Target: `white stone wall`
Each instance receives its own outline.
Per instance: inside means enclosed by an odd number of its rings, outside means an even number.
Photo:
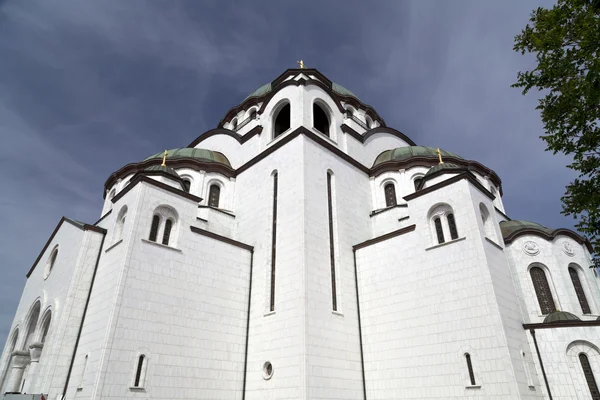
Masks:
[[[436,397],[451,398],[478,397],[485,398],[526,398],[518,390],[495,293],[493,278],[488,266],[469,183],[464,180],[410,201],[411,222],[417,225],[417,230],[357,251],[357,259],[368,399],[428,398]],[[428,226],[429,211],[442,202],[448,204],[454,211],[460,239],[438,246]],[[471,387],[464,356],[467,352],[471,354],[476,381],[480,387]]]

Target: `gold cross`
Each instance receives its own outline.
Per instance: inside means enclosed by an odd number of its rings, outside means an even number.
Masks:
[[[442,164],[444,163],[442,159],[442,157],[441,152],[439,148],[437,148],[436,152],[438,155],[439,159],[439,163]]]
[[[303,64],[303,60],[301,60],[297,61],[298,65],[299,63],[300,69],[304,69],[305,67],[304,62]]]
[[[166,159],[168,152],[167,150],[164,151],[163,160],[161,166],[166,166]]]

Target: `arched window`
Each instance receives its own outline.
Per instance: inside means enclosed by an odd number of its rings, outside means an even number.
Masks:
[[[476,383],[473,369],[471,359],[471,357],[469,353],[465,353],[465,357],[467,365],[470,382],[471,385],[475,387]]]
[[[254,120],[257,119],[257,114],[256,110],[253,110],[250,115],[250,120]]]
[[[162,242],[163,245],[168,245],[169,243],[170,236],[173,223],[174,222],[170,219],[168,219],[165,223],[165,225]]]
[[[58,246],[59,245],[55,246],[50,255],[46,264],[44,271],[44,279],[45,279],[49,276],[53,269],[55,265],[58,253]]]
[[[24,345],[24,350],[28,350],[28,346],[34,341],[34,335],[36,328],[40,311],[40,303],[36,302],[35,306],[33,307],[29,317]]]
[[[421,184],[423,177],[418,177],[413,180],[415,192],[419,190],[421,186]]]
[[[220,194],[220,187],[216,184],[214,184],[210,186],[209,193],[209,198],[208,205],[212,207],[218,208],[219,206]]]
[[[44,318],[44,320],[42,324],[42,332],[40,337],[40,341],[41,343],[45,343],[46,337],[47,337],[50,326],[51,320],[51,313],[47,312]]]
[[[190,192],[191,185],[191,181],[188,179],[183,179],[184,188],[186,192]]]
[[[452,240],[458,239],[458,235],[454,215],[450,213],[451,214],[447,214],[448,228],[449,226],[450,235]]]
[[[576,293],[578,300],[582,310],[583,314],[592,314],[582,285],[577,271],[575,268],[569,266],[568,271]]]
[[[160,217],[158,215],[154,215],[152,221],[150,233],[149,238],[150,241],[152,241],[156,242],[157,238],[160,221]]]
[[[442,227],[441,218],[437,216],[434,220],[436,234],[437,236],[438,243],[441,244],[445,242],[444,235]]]
[[[231,130],[235,130],[234,131],[237,129],[238,121],[237,123],[237,118],[236,118],[232,120],[231,125]]]
[[[373,122],[371,118],[367,115],[366,114],[365,119],[366,125],[368,130],[372,129],[373,125]]]
[[[275,119],[274,128],[274,138],[278,136],[286,131],[290,128],[291,120],[291,108],[289,103],[280,109]]]
[[[592,396],[592,400],[600,400],[600,391],[598,387],[588,358],[585,353],[580,353],[579,358],[585,378],[589,388],[591,396]]]
[[[533,267],[530,269],[530,273],[534,288],[537,297],[541,312],[545,315],[556,311],[556,308],[548,282],[545,273],[542,268],[538,267]]]
[[[119,213],[119,216],[118,216],[116,225],[114,242],[116,242],[122,239],[124,227],[126,219],[127,213],[127,206],[123,206],[123,207]]]
[[[389,207],[397,205],[397,201],[395,189],[395,185],[393,183],[389,183],[385,185],[384,190],[385,195],[386,207]]]
[[[326,112],[323,109],[323,108],[316,103],[313,103],[313,125],[315,129],[328,136],[329,136],[329,119]]]
[[[488,239],[494,240],[496,239],[495,235],[494,228],[490,214],[486,206],[482,203],[481,202],[479,206],[480,210],[480,213],[482,220],[484,228],[485,237],[490,238]]]
[[[146,356],[142,354],[138,357],[138,358],[135,377],[134,382],[134,387],[143,387],[145,371]]]
[[[278,173],[276,170],[273,175],[273,194],[272,217],[272,233],[271,256],[270,286],[270,311],[274,311],[275,299],[275,288],[276,266],[276,249],[277,227],[277,216],[278,184]]]

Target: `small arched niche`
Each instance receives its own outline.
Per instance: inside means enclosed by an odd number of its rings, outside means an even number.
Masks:
[[[322,106],[315,102],[313,105],[313,127],[320,132],[330,137],[330,121],[328,115],[328,113],[324,110]]]
[[[289,103],[285,103],[278,111],[274,120],[274,138],[280,135],[289,129],[291,125],[291,108]]]

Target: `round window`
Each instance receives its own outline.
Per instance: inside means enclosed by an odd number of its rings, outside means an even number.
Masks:
[[[273,368],[272,364],[268,361],[264,363],[263,368],[263,378],[266,380],[270,379],[272,377],[273,373]]]

